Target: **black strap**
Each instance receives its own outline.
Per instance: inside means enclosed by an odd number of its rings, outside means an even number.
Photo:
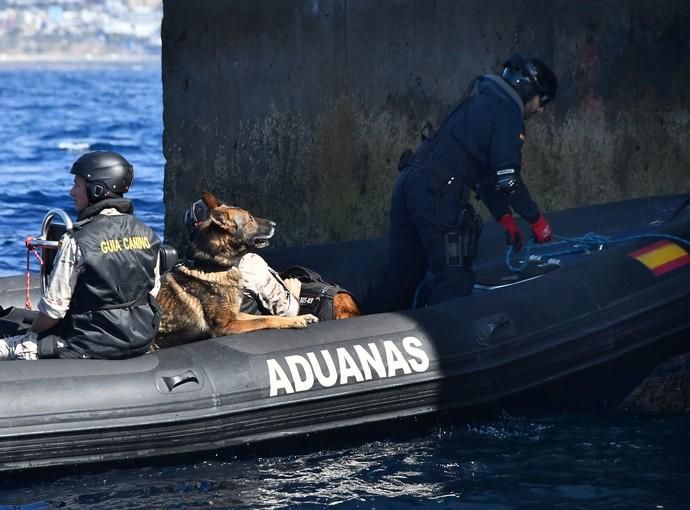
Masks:
[[[149,293],[143,296],[134,300],[129,301],[124,303],[119,303],[108,305],[103,306],[98,308],[98,310],[121,309],[144,305],[145,304],[151,303],[149,296]]]
[[[287,278],[296,278],[303,282],[319,282],[332,285],[330,282],[325,281],[319,273],[307,267],[297,265],[293,265],[280,272],[280,277],[284,279]]]
[[[439,128],[434,130],[430,123],[427,122],[422,129],[422,145],[414,152],[408,149],[401,154],[399,164],[399,170],[401,170],[408,164],[414,165],[420,167],[424,162],[431,151],[441,137],[459,153],[465,155],[477,166],[481,166],[481,162],[474,156],[457,140],[451,135],[444,132],[442,128],[448,121],[461,108],[474,96],[474,92],[479,75],[471,80],[459,102],[453,107],[449,111],[443,118],[439,124]],[[469,199],[469,189],[467,194]]]
[[[453,107],[449,111],[438,125],[440,129],[434,130],[432,125],[428,122],[423,126],[421,135],[423,141],[429,140],[432,141],[436,138],[441,131],[440,127],[444,125],[459,109],[463,107],[468,100],[473,96],[474,89],[479,76],[475,76],[469,83],[459,102]],[[431,137],[430,135],[426,133],[431,133]]]

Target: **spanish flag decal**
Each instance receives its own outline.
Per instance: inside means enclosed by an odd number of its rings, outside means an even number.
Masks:
[[[670,241],[663,240],[650,245],[644,248],[635,251],[629,254],[648,268],[657,276],[659,276],[679,268],[690,263],[690,254],[680,246]]]

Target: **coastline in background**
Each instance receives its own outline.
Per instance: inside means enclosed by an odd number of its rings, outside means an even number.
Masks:
[[[38,60],[52,62],[57,60],[98,62],[103,61],[128,61],[138,59],[160,58],[161,47],[160,30],[162,15],[162,0],[109,0],[105,3],[98,0],[55,0],[49,3],[42,0],[0,0],[0,62],[33,61]]]

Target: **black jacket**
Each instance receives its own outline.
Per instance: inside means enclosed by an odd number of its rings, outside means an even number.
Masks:
[[[423,162],[420,166],[430,167],[441,164],[446,166],[466,184],[476,192],[497,220],[512,209],[531,222],[536,221],[540,213],[537,205],[532,199],[526,186],[520,178],[519,190],[508,196],[495,189],[496,171],[513,167],[520,176],[522,157],[522,147],[526,136],[523,115],[524,107],[517,93],[500,76],[486,75],[478,78],[472,95],[465,100],[444,119],[435,136],[418,148],[415,154],[417,160],[422,153]]]

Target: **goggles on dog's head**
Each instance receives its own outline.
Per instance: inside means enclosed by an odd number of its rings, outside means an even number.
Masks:
[[[200,224],[208,218],[208,209],[201,199],[199,199],[191,204],[191,206],[185,211],[185,226],[189,235],[197,229]]]

